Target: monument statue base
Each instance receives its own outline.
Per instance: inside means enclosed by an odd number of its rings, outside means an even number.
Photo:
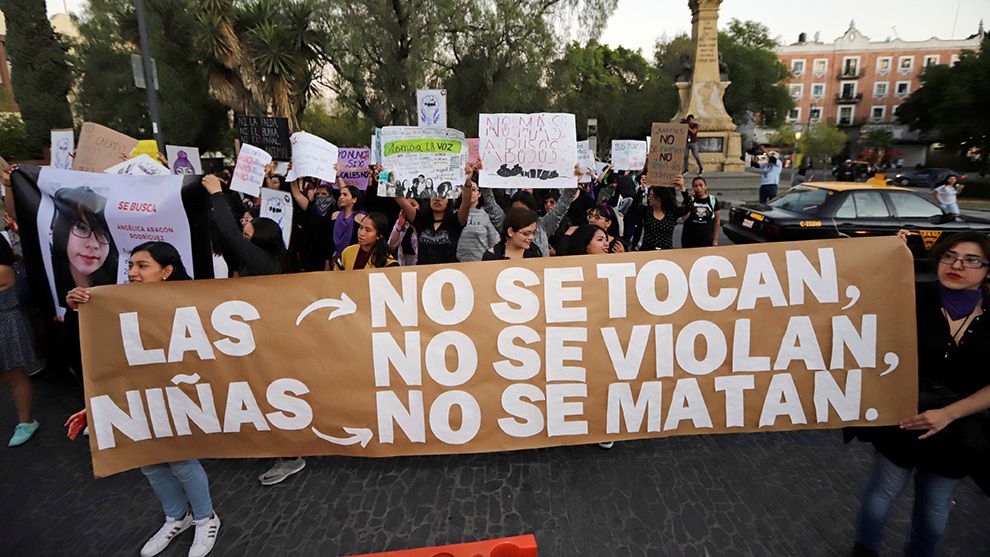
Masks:
[[[676,82],[679,96],[679,110],[671,121],[680,123],[688,114],[693,115],[700,127],[700,131],[736,131],[736,126],[726,111],[722,99],[725,91],[732,81],[700,81],[696,82]]]
[[[706,172],[744,172],[745,168],[744,162],[741,158],[742,154],[742,139],[740,133],[733,131],[701,131],[698,135],[698,143],[700,156]],[[696,172],[693,157],[689,157],[689,172]]]

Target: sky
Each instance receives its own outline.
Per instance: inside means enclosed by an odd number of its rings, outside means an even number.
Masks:
[[[979,20],[983,19],[990,29],[990,0],[789,0],[785,2],[746,0],[723,0],[720,13],[720,22],[723,26],[732,18],[756,20],[766,24],[774,37],[779,37],[784,44],[795,42],[800,32],[806,32],[809,40],[819,31],[823,42],[830,42],[845,33],[851,19],[855,20],[858,29],[873,40],[878,41],[898,36],[905,40],[924,40],[934,36],[944,39],[965,37],[976,32]],[[687,0],[619,0],[617,8],[611,17],[601,38],[604,44],[642,50],[646,56],[650,54],[657,39],[664,36],[672,37],[682,32],[690,33],[690,13]],[[61,12],[67,7],[71,13],[80,13],[87,0],[46,0],[49,14]]]

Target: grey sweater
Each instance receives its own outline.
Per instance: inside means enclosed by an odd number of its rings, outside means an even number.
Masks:
[[[467,222],[461,232],[457,247],[456,256],[460,262],[481,261],[483,254],[500,240],[500,235],[492,222],[488,213],[484,209],[472,208],[469,213]]]
[[[574,199],[576,188],[567,188],[562,190],[560,198],[556,205],[547,214],[540,217],[533,242],[540,250],[545,258],[550,255],[549,244],[549,236],[555,233]],[[498,206],[489,188],[482,188],[482,194],[485,200],[485,207],[489,212],[492,222],[497,228],[501,228],[504,218],[504,211]]]

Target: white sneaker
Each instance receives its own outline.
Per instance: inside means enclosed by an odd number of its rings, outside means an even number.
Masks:
[[[188,513],[180,519],[174,519],[167,516],[165,523],[146,543],[142,548],[140,552],[141,557],[152,557],[162,552],[170,543],[174,537],[188,529],[193,522],[191,515]]]
[[[614,442],[609,441],[611,442],[608,442],[598,443],[599,447],[603,449],[610,449],[614,446]]]
[[[220,519],[215,512],[210,518],[200,521],[195,521],[195,535],[193,543],[188,554],[189,557],[204,557],[210,553],[214,546],[220,525]]]
[[[305,460],[301,457],[293,459],[277,459],[273,466],[258,478],[260,483],[265,486],[274,485],[283,481],[290,476],[302,470],[305,466]]]

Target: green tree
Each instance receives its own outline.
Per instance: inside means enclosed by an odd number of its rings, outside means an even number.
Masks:
[[[963,52],[959,61],[954,66],[938,65],[927,67],[921,78],[922,85],[897,109],[898,121],[924,133],[934,133],[947,147],[963,152],[975,146],[982,154],[980,173],[984,176],[990,169],[990,105],[986,103],[990,95],[990,38],[985,38],[978,53],[969,51]]]
[[[809,127],[807,131],[803,134],[798,144],[800,150],[806,158],[811,160],[822,167],[829,165],[832,157],[842,152],[845,147],[847,136],[835,126],[827,123],[820,122]]]
[[[307,105],[300,123],[300,129],[321,137],[340,147],[361,147],[369,144],[374,127],[369,121],[359,114],[348,110],[343,110],[337,105],[332,112],[323,102],[312,102]]]
[[[28,148],[26,127],[24,123],[17,114],[0,114],[0,155],[10,163],[31,158],[34,153]]]
[[[67,97],[72,85],[72,76],[67,61],[67,49],[53,29],[47,17],[45,3],[38,0],[0,0],[0,7],[6,19],[6,46],[11,66],[11,77],[14,94],[26,127],[27,146],[36,155],[50,142],[50,130],[56,128],[67,128],[72,126],[72,116]]]
[[[798,144],[797,131],[793,125],[789,124],[785,124],[780,126],[771,133],[768,140],[771,145],[784,148],[792,149]]]

